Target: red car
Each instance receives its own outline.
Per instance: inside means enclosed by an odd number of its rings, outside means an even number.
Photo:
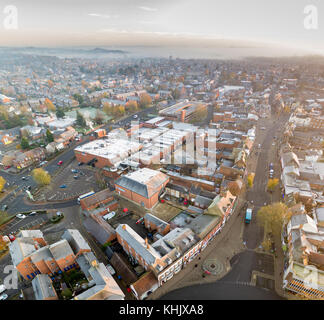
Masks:
[[[14,237],[11,233],[10,235],[8,235],[10,241],[12,242],[16,239],[15,236]]]
[[[62,160],[58,162],[57,165],[59,165],[59,166],[63,164],[63,161]]]
[[[10,166],[6,166],[5,165],[4,170],[6,170],[10,168],[12,167]]]

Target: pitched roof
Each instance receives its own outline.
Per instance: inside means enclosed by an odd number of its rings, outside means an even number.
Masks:
[[[38,274],[32,281],[32,285],[34,292],[36,300],[44,300],[48,298],[57,298],[57,295],[51,280],[47,274]]]
[[[67,240],[65,239],[63,239],[49,246],[49,248],[55,260],[59,260],[68,256],[74,254]]]
[[[135,282],[132,285],[132,286],[138,295],[139,298],[141,298],[143,294],[144,294],[149,291],[154,291],[158,286],[158,281],[152,271],[148,271],[150,272],[147,272]]]
[[[75,255],[76,254],[81,250],[91,250],[90,246],[88,244],[82,236],[80,232],[78,230],[74,229],[67,229],[62,236],[62,239],[66,239],[67,240],[74,251]]]
[[[149,198],[158,191],[161,185],[166,182],[169,178],[164,174],[158,171],[149,169],[148,168],[144,168],[136,171],[123,176],[114,183],[120,186],[120,187],[125,188],[142,196],[146,198]]]

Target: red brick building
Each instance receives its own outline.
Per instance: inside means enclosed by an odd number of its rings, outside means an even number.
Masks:
[[[147,168],[143,168],[136,171],[123,176],[116,181],[115,184],[116,192],[120,195],[130,200],[135,202],[144,207],[149,209],[153,207],[158,201],[159,196],[162,191],[165,187],[169,180],[168,176],[158,171],[152,170]]]

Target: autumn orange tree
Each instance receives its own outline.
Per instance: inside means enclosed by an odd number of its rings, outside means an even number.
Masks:
[[[141,95],[139,104],[140,108],[146,108],[150,106],[152,102],[152,100],[150,96],[151,95],[149,95],[145,93]]]
[[[125,109],[130,112],[133,113],[137,111],[138,109],[138,103],[135,101],[128,101],[125,105]]]
[[[261,207],[257,213],[257,220],[258,224],[264,227],[265,234],[271,233],[275,235],[280,235],[282,228],[283,224],[289,220],[291,213],[288,208],[285,204],[280,202],[276,202],[276,203],[269,205]]]
[[[247,178],[247,183],[250,188],[254,187],[253,186],[254,179],[255,175],[255,173],[250,173]]]
[[[42,186],[50,184],[51,180],[51,177],[49,173],[43,169],[41,168],[37,168],[32,171],[32,176],[34,180],[38,185]]]
[[[49,111],[55,112],[56,111],[56,107],[55,106],[50,99],[46,98],[44,102],[44,103]]]
[[[269,179],[268,182],[267,186],[268,190],[272,192],[278,184],[279,183],[279,179],[275,178],[273,179]]]
[[[0,192],[2,192],[5,186],[6,182],[6,181],[1,175],[0,178]]]

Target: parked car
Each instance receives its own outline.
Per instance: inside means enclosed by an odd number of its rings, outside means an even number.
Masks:
[[[5,294],[0,295],[0,300],[6,300],[8,297],[8,295],[4,293]]]
[[[12,242],[16,239],[14,235],[10,234],[9,233],[8,237],[11,242]]]
[[[34,211],[30,213],[29,216],[33,216],[37,214],[36,211]]]
[[[60,186],[60,188],[64,188],[68,187],[64,184]]]
[[[84,163],[83,162],[79,162],[78,165],[79,166],[83,165]]]
[[[56,164],[60,166],[63,164],[63,161],[61,160]]]
[[[4,170],[6,170],[10,168],[12,167],[10,166],[6,166],[5,165]]]
[[[109,264],[107,264],[106,267],[109,272],[112,276],[116,273],[115,269]]]
[[[78,175],[74,175],[73,177],[74,179],[78,179],[79,178]]]
[[[2,211],[6,211],[8,208],[8,204],[7,206],[6,204],[2,206]]]
[[[78,173],[79,171],[75,169],[71,169],[71,172],[74,173]]]
[[[136,221],[136,224],[138,224],[142,222],[143,220],[144,222],[144,218],[142,217]]]
[[[26,177],[23,176],[21,179],[24,180],[26,180]]]
[[[138,115],[134,115],[133,118],[136,119],[138,118]]]
[[[17,214],[16,217],[20,219],[25,219],[26,217],[26,215],[22,214]]]
[[[116,214],[116,212],[114,211],[111,212],[103,216],[103,219],[107,221],[113,218]]]

